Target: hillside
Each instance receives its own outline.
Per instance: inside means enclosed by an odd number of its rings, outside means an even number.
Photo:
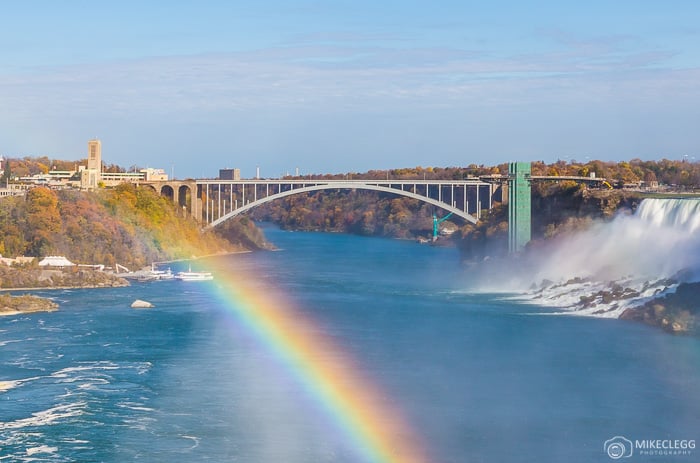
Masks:
[[[41,187],[31,189],[25,197],[8,197],[0,199],[0,254],[7,256],[32,256],[63,255],[75,263],[113,266],[117,263],[132,268],[140,268],[153,262],[246,250],[256,246],[264,246],[264,238],[256,234],[253,239],[239,231],[248,229],[234,223],[227,228],[227,239],[218,232],[202,233],[194,220],[183,215],[168,199],[160,197],[150,188],[137,188],[131,184],[125,183],[114,189],[85,192],[70,190],[56,191]]]
[[[635,210],[641,199],[640,193],[626,190],[588,189],[585,186],[570,181],[554,183],[538,183],[532,185],[532,240],[529,246],[536,247],[545,241],[565,234],[586,229],[594,220],[611,220],[620,209]],[[479,260],[489,257],[503,257],[508,251],[508,214],[507,205],[500,205],[482,216],[482,220],[476,225],[463,225],[454,240],[465,260]]]
[[[269,203],[253,211],[255,219],[274,222],[284,229],[340,232],[371,236],[378,236],[405,239],[414,239],[420,236],[428,237],[432,230],[432,219],[433,207],[420,201],[390,194],[364,191],[327,191],[311,193],[306,195],[294,195],[281,200]]]

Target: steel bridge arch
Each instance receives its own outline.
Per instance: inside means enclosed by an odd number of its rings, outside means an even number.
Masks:
[[[460,217],[473,224],[477,224],[477,219],[470,214],[441,201],[432,198],[407,191],[377,185],[352,183],[335,183],[333,184],[322,184],[293,189],[274,194],[268,196],[249,203],[222,216],[208,224],[204,229],[206,230],[211,229],[234,217],[255,207],[271,201],[296,194],[323,190],[344,189],[362,189],[389,193],[416,199],[443,209]]]

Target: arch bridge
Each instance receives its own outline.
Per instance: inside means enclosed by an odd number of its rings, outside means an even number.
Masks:
[[[495,201],[502,201],[502,190],[499,184],[485,182],[475,178],[460,180],[349,180],[295,179],[291,180],[277,179],[232,180],[202,179],[177,181],[139,182],[154,188],[161,196],[167,196],[187,213],[203,224],[204,228],[212,228],[253,208],[271,201],[293,195],[325,190],[367,190],[383,192],[416,199],[435,206],[462,218],[468,222],[475,223],[479,220],[482,210],[492,208]]]

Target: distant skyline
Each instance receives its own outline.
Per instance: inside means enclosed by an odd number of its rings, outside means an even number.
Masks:
[[[100,138],[104,162],[123,166],[160,167],[178,177],[216,177],[220,168],[240,168],[243,177],[253,177],[257,166],[265,178],[290,173],[335,173],[418,166],[460,166],[508,162],[512,160],[666,159],[700,158],[700,2],[688,1],[470,1],[232,1],[104,2],[29,0],[4,3],[0,31],[0,152],[4,157],[41,156],[70,160],[87,157],[87,140]]]

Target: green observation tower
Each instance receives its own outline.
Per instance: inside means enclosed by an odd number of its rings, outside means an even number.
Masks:
[[[509,229],[509,253],[515,253],[521,250],[531,239],[531,187],[530,183],[531,169],[531,164],[528,162],[513,162],[509,164],[508,194]]]

